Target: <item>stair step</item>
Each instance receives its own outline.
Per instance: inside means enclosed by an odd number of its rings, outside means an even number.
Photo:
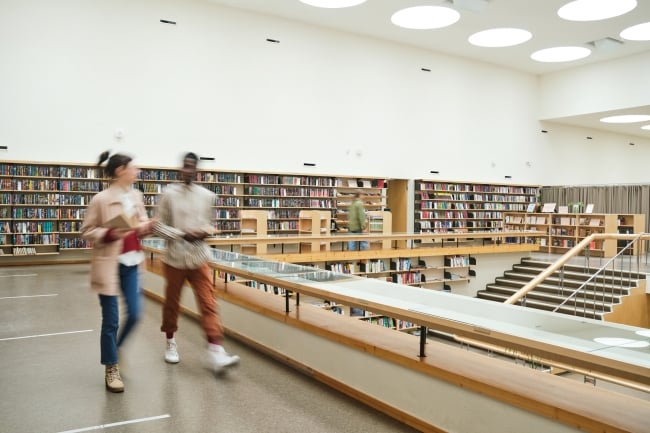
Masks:
[[[576,305],[580,307],[586,306],[594,310],[608,312],[612,312],[612,304],[619,304],[620,300],[613,301],[607,300],[603,301],[598,299],[588,298],[586,299],[580,296],[575,298],[572,298],[564,304],[572,306]],[[532,299],[548,302],[556,306],[562,303],[567,297],[562,295],[545,292],[541,292],[534,290],[526,295],[527,302]],[[509,297],[517,291],[511,288],[499,286],[494,284],[487,285],[486,291],[490,293],[497,293]]]
[[[588,268],[578,265],[568,264],[553,273],[526,295],[525,302],[526,307],[552,311],[557,308],[559,313],[602,320],[604,314],[613,310],[614,305],[621,304],[624,297],[629,295],[632,289],[639,286],[639,280],[646,280],[646,274],[616,270],[608,270],[594,276],[598,269],[592,267]],[[512,270],[505,271],[502,277],[495,278],[495,283],[487,285],[485,290],[480,290],[476,297],[481,299],[497,302],[504,302],[552,264],[541,260],[527,259],[522,259],[520,263],[512,265]],[[564,304],[558,308],[578,287],[580,291]]]
[[[591,290],[611,292],[621,294],[629,294],[630,288],[637,287],[639,283],[629,281],[625,282],[615,281],[594,281],[596,280],[588,282],[586,286]],[[545,283],[555,283],[555,285],[559,286],[562,280],[564,287],[574,289],[579,287],[585,283],[586,279],[580,280],[571,279],[570,276],[565,275],[563,280],[557,277],[552,276],[545,279]],[[513,281],[528,282],[532,280],[536,275],[529,274],[512,271],[505,271],[503,277]]]
[[[646,273],[630,272],[623,270],[613,270],[609,269],[604,271],[603,275],[613,276],[622,276],[633,280],[646,279]],[[587,267],[575,264],[565,264],[564,267],[565,271],[573,272],[590,275],[598,271],[599,267]],[[538,273],[552,265],[552,263],[531,259],[524,258],[520,261],[521,265],[540,270]],[[519,265],[513,265],[516,266],[521,266]]]
[[[616,281],[619,285],[622,282],[628,283],[626,285],[637,284],[639,279],[637,274],[630,275],[626,274],[623,276],[614,276],[610,274],[608,275],[599,275],[593,278],[592,281],[597,282],[609,282]],[[560,272],[559,270],[550,275],[551,277],[560,278],[563,274],[564,280],[585,281],[593,277],[593,274],[584,272],[584,270],[580,271],[568,271]],[[512,270],[523,275],[527,275],[536,276],[542,272],[536,268],[532,268],[519,265],[514,265]]]
[[[581,296],[589,298],[600,298],[604,297],[619,301],[624,296],[628,296],[631,290],[618,287],[608,287],[587,285],[580,290]],[[535,288],[536,291],[546,292],[558,294],[564,293],[569,294],[580,286],[573,287],[565,285],[563,290],[558,284],[552,284],[552,280],[538,285]],[[513,280],[503,277],[497,277],[495,280],[496,283],[505,287],[511,287],[517,289],[521,288],[528,282],[520,280]]]
[[[602,320],[603,314],[599,311],[595,311],[590,308],[575,308],[566,305],[559,308],[557,312],[559,313]],[[534,299],[527,299],[525,308],[533,308],[548,311],[553,311],[557,305],[555,304]],[[483,291],[479,291],[477,294],[477,298],[492,301],[503,302],[508,296],[504,295],[500,295]]]

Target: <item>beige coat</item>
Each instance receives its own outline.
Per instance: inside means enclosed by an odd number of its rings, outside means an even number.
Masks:
[[[91,241],[92,245],[90,278],[91,282],[91,288],[99,294],[115,296],[119,294],[119,276],[118,257],[122,250],[122,240],[106,243],[102,241],[109,229],[102,226],[111,219],[122,213],[123,207],[120,198],[124,191],[120,187],[113,185],[94,196],[90,202],[86,212],[81,230],[82,237]],[[131,199],[135,206],[136,216],[141,222],[146,222],[148,218],[144,206],[142,193],[136,190],[130,190]]]

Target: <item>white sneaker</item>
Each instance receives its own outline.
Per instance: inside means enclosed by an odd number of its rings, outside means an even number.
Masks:
[[[224,368],[235,365],[240,361],[240,357],[236,355],[232,355],[228,354],[222,346],[213,346],[213,348],[207,349],[207,361],[208,367],[218,372]]]
[[[176,343],[174,342],[167,341],[166,346],[164,357],[165,361],[168,363],[173,363],[171,364],[179,363],[180,360],[178,351]]]

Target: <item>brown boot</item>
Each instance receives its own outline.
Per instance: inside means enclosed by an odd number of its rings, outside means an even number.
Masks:
[[[106,387],[108,391],[116,393],[124,392],[124,385],[121,379],[117,363],[113,365],[106,365],[105,378]]]

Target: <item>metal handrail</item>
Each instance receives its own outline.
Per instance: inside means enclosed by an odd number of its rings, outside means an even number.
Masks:
[[[620,256],[624,254],[633,245],[641,239],[641,234],[631,241],[614,256],[612,257],[577,288],[570,293],[560,304],[551,311],[556,312],[572,298],[578,294],[588,284],[598,276],[604,273],[605,269]],[[586,314],[586,301],[583,305],[583,314]],[[594,312],[596,309],[596,298],[594,295]],[[603,307],[605,302],[604,291],[604,286],[603,289]],[[574,303],[574,311],[575,309],[578,303]],[[629,274],[631,274],[630,270]]]
[[[581,254],[583,250],[587,249],[591,242],[610,239],[623,240],[632,240],[636,239],[643,240],[650,240],[650,233],[632,234],[595,233],[586,237],[575,246],[564,254],[558,260],[535,277],[507,299],[503,302],[509,304],[514,304],[526,296],[527,293],[533,290],[540,284],[556,271],[566,264],[569,260]]]

